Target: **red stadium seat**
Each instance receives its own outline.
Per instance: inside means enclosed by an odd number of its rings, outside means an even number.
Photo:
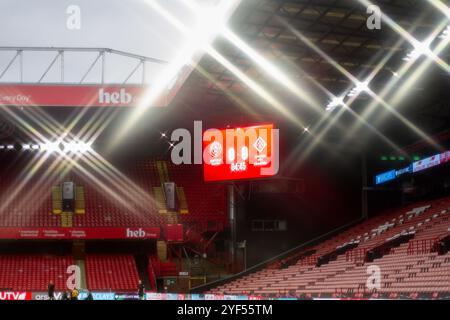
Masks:
[[[58,257],[54,256],[31,255],[5,255],[0,257],[0,290],[36,291],[46,291],[49,281],[53,281],[55,285],[56,290],[65,290],[68,276],[67,271],[68,266],[75,264],[71,256]]]
[[[86,255],[86,268],[87,286],[90,290],[107,291],[136,291],[139,278],[134,258],[132,255]]]
[[[367,268],[372,265],[379,266],[381,273],[381,288],[375,291],[382,293],[399,293],[407,294],[417,292],[450,292],[450,253],[439,255],[431,249],[433,241],[421,241],[429,239],[436,239],[439,235],[448,234],[450,223],[448,211],[450,207],[450,197],[428,203],[419,203],[404,209],[395,210],[360,224],[316,246],[309,248],[316,250],[315,255],[320,256],[329,252],[346,243],[358,240],[360,245],[353,249],[353,255],[348,253],[339,255],[337,259],[319,267],[307,257],[300,259],[297,263],[286,268],[276,269],[277,263],[270,267],[247,275],[208,291],[209,293],[230,294],[239,294],[248,293],[260,295],[284,295],[293,291],[296,295],[307,294],[322,294],[370,292],[366,285],[368,277]],[[349,258],[358,257],[356,250],[364,253],[400,233],[414,231],[414,238],[396,248],[391,249],[389,253],[371,263],[367,263]],[[412,253],[410,245],[416,241],[430,245],[428,249]]]

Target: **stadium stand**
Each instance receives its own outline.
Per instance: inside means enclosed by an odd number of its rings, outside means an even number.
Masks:
[[[33,255],[4,255],[0,257],[0,290],[35,291],[41,291],[46,290],[49,281],[53,281],[57,290],[62,290],[66,288],[67,274],[66,275],[67,267],[74,264],[72,256],[55,256]]]
[[[215,221],[225,224],[227,220],[227,217],[225,211],[226,206],[225,191],[224,185],[220,184],[208,184],[203,181],[203,171],[201,166],[177,165],[167,161],[168,170],[170,177],[178,186],[183,188],[188,204],[189,214],[181,215],[180,219],[184,222]]]
[[[98,185],[92,182],[73,171],[65,174],[64,178],[58,177],[49,177],[45,179],[32,179],[21,184],[17,182],[17,172],[1,172],[0,186],[1,190],[0,197],[1,208],[0,221],[0,227],[57,227],[62,226],[85,227],[149,227],[162,226],[168,223],[168,214],[159,214],[155,204],[151,201],[154,187],[160,187],[162,182],[156,165],[157,161],[152,160],[138,163],[127,170],[127,175],[136,187],[132,190],[121,190],[116,192],[122,197],[113,197],[100,190]],[[169,174],[183,191],[183,196],[189,209],[188,213],[180,214],[182,223],[195,225],[202,230],[212,227],[221,230],[226,223],[224,190],[222,185],[209,186],[202,182],[202,172],[201,167],[195,168],[169,165]],[[73,215],[68,225],[61,225],[61,220],[58,214],[53,213],[52,193],[53,187],[59,185],[64,179],[73,181],[78,185],[83,187],[83,202],[84,210]],[[18,189],[18,184],[23,187]]]
[[[177,271],[177,266],[174,262],[170,261],[162,261],[158,260],[158,258],[152,255],[149,259],[149,267],[150,265],[153,272],[152,272],[156,277],[175,276],[177,275],[178,269]],[[150,276],[151,280],[152,276]]]
[[[42,174],[30,179],[21,179],[20,172],[13,170],[0,170],[0,228],[76,227],[85,228],[120,227],[159,227],[164,231],[163,236],[171,238],[176,242],[182,241],[184,232],[181,224],[174,225],[168,224],[169,218],[168,213],[159,213],[156,204],[148,199],[154,195],[154,188],[160,187],[163,182],[173,178],[183,193],[186,211],[176,213],[183,225],[189,226],[190,241],[203,241],[201,233],[209,229],[222,230],[226,222],[224,188],[220,185],[208,186],[202,182],[202,167],[190,168],[173,166],[164,161],[148,160],[129,165],[125,175],[134,188],[116,191],[128,201],[108,195],[98,185],[74,170],[61,170],[55,175],[44,175],[46,168],[40,168]],[[32,273],[32,265],[28,264],[23,267],[19,267],[28,259],[24,256],[3,256],[0,264],[1,268],[0,288],[19,290],[46,290],[48,282],[54,277],[57,288],[66,288],[65,280],[60,283],[57,279],[66,279],[67,266],[73,264],[73,258],[69,257],[63,259],[46,257],[46,258],[33,257],[34,264],[43,264],[43,268],[52,263],[57,267],[56,275],[45,271]],[[91,290],[106,290],[135,291],[138,279],[138,272],[133,255],[119,255],[115,256],[101,255],[87,255],[80,258],[85,261],[86,286]],[[173,261],[151,256],[148,260],[147,274],[151,290],[156,291],[156,278],[177,275],[180,267]],[[60,185],[64,181],[74,181],[77,187],[77,199],[83,199],[75,205],[76,209],[74,213],[64,213],[61,206]],[[160,174],[161,162],[165,168],[165,178]],[[8,270],[20,270],[11,274]]]
[[[137,285],[139,278],[134,258],[132,255],[87,255],[86,259],[87,287],[91,290],[134,291],[136,291]]]
[[[298,252],[261,270],[237,278],[208,291],[214,294],[254,294],[266,296],[275,296],[335,293],[355,294],[367,291],[367,283],[370,272],[369,266],[373,266],[380,271],[380,285],[378,289],[374,281],[372,292],[399,294],[429,292],[448,292],[450,288],[450,257],[448,253],[440,254],[438,247],[449,232],[450,197],[442,199],[413,205],[402,209],[398,209],[366,221],[316,246],[309,248],[303,248]],[[382,247],[382,255],[378,250]],[[290,261],[293,265],[285,265]]]

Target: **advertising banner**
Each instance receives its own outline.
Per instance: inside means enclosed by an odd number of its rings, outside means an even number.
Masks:
[[[136,85],[69,85],[42,85],[0,84],[0,106],[9,106],[32,107],[36,106],[53,107],[137,107],[150,89],[148,86]],[[153,106],[158,107],[167,105],[166,97],[165,95],[156,100]]]
[[[146,293],[146,300],[238,300],[369,300],[411,300],[424,299],[429,300],[433,299],[446,300],[450,300],[450,293],[446,292],[414,293],[401,294],[399,293],[356,293],[340,294],[336,293],[312,294],[304,294],[300,296],[283,297],[271,295],[263,296],[230,295],[206,294],[188,294],[166,293],[153,293]],[[10,291],[0,292],[0,300],[48,300],[47,292],[20,292]],[[139,295],[132,293],[95,292],[92,292],[93,300],[139,300]],[[81,291],[79,295],[79,300],[85,300],[87,296],[87,292]],[[55,292],[55,299],[60,301],[62,292]]]
[[[116,294],[112,292],[91,292],[93,297],[93,300],[115,300],[115,298]],[[88,293],[85,291],[83,291],[79,293],[79,300],[86,300]]]
[[[30,292],[23,292],[9,291],[1,292],[0,290],[0,300],[31,300],[32,298],[32,293]]]
[[[375,182],[377,185],[380,184],[396,179],[396,170],[390,170],[390,171],[380,174],[375,177]]]
[[[405,174],[412,173],[412,165],[409,166],[398,170],[396,170],[396,176],[399,177]]]
[[[424,159],[414,162],[407,167],[401,169],[388,171],[375,176],[375,183],[376,185],[391,181],[406,174],[409,174],[418,172],[450,162],[450,151],[446,151]]]
[[[138,294],[124,293],[116,293],[114,297],[114,300],[140,300],[139,296]]]
[[[160,239],[160,228],[153,228],[0,228],[0,239]]]
[[[413,163],[412,165],[413,167],[413,171],[414,173],[417,172],[436,166],[440,164],[440,154],[438,154],[433,156],[432,156]]]
[[[447,151],[440,154],[440,163],[442,164],[448,162],[450,162],[450,151]]]
[[[32,300],[49,300],[48,293],[49,292],[45,292],[41,291],[43,292],[32,292]],[[62,292],[54,292],[55,300],[61,300],[62,294]]]

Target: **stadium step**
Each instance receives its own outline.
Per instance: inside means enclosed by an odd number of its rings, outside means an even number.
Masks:
[[[53,187],[52,188],[52,212],[55,214],[61,214],[62,212],[62,200],[61,187],[59,186],[55,186]]]
[[[164,161],[156,161],[156,163],[157,169],[161,184],[164,184],[164,182],[169,182],[170,180],[168,172],[167,163]]]
[[[69,228],[73,226],[73,213],[71,212],[62,212],[61,215],[61,227],[66,228],[66,227]]]
[[[157,208],[159,213],[162,214],[164,214],[168,212],[166,205],[166,203],[163,189],[160,187],[153,187],[153,192],[156,203]]]
[[[162,261],[163,262],[167,261],[167,244],[166,242],[162,240],[158,240],[157,243],[157,254],[158,260]]]
[[[178,224],[178,216],[177,212],[168,212],[166,213],[167,219],[168,224]]]
[[[138,254],[134,256],[136,265],[138,272],[139,278],[143,283],[146,289],[152,289],[153,291],[153,287],[150,281],[148,273],[149,262],[147,256],[142,254]]]
[[[185,193],[183,187],[177,187],[177,194],[179,202],[179,213],[182,214],[189,214],[189,211]]]
[[[78,214],[85,214],[85,197],[84,186],[76,186],[75,205],[75,213]]]

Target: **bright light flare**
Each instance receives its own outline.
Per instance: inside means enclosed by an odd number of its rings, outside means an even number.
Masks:
[[[41,143],[40,149],[48,153],[53,153],[59,151],[60,149],[59,144],[60,146],[60,142],[59,141],[57,142],[46,142],[42,144]]]
[[[178,81],[180,77],[187,73],[186,71],[195,67],[200,58],[203,51],[226,24],[230,15],[241,1],[239,0],[233,0],[221,1],[214,7],[201,7],[197,13],[196,25],[192,26],[187,26],[169,11],[155,1],[145,0],[145,4],[177,29],[183,36],[185,41],[181,44],[176,44],[178,53],[171,63],[168,64],[165,70],[160,76],[158,80],[147,92],[141,100],[139,105],[128,117],[121,127],[118,128],[117,134],[117,138],[112,141],[109,147],[109,151],[115,148],[131,129],[141,118],[150,105],[164,92]]]
[[[259,53],[249,46],[246,42],[241,39],[229,29],[223,30],[223,36],[235,46],[250,58],[263,70],[269,75],[279,82],[280,84],[288,89],[300,99],[304,101],[310,106],[320,113],[320,108],[318,102],[314,100],[314,98],[308,95],[305,90],[301,90],[286,74],[274,64],[268,60]]]
[[[192,36],[190,40],[192,46],[198,50],[202,50],[208,46],[209,46],[216,36],[224,31],[226,27],[227,23],[228,17],[220,8],[212,7],[198,7],[197,12],[197,23],[193,31]]]
[[[326,111],[332,111],[336,108],[344,105],[344,97],[340,96],[342,97],[334,97],[329,103],[326,108]]]
[[[55,142],[46,142],[40,145],[40,149],[45,152],[50,153],[64,153],[68,154],[70,153],[74,154],[78,153],[85,154],[92,151],[92,142],[85,142],[73,140],[72,141],[64,142],[61,139]]]
[[[360,93],[364,92],[368,92],[370,91],[369,86],[369,80],[365,80],[367,81],[357,83],[356,87],[355,87],[349,92],[347,96],[350,97],[354,97],[359,95]]]
[[[450,25],[448,25],[439,37],[439,39],[441,39],[445,40],[450,39]]]
[[[70,142],[63,144],[63,148],[62,151],[66,153],[85,153],[91,150],[91,146],[88,143],[75,141],[70,141]]]
[[[425,42],[421,42],[417,41],[414,45],[414,50],[407,54],[407,55],[403,60],[408,62],[417,60],[420,56],[425,55],[430,57],[433,54],[430,48],[430,45],[433,39],[428,38]]]

